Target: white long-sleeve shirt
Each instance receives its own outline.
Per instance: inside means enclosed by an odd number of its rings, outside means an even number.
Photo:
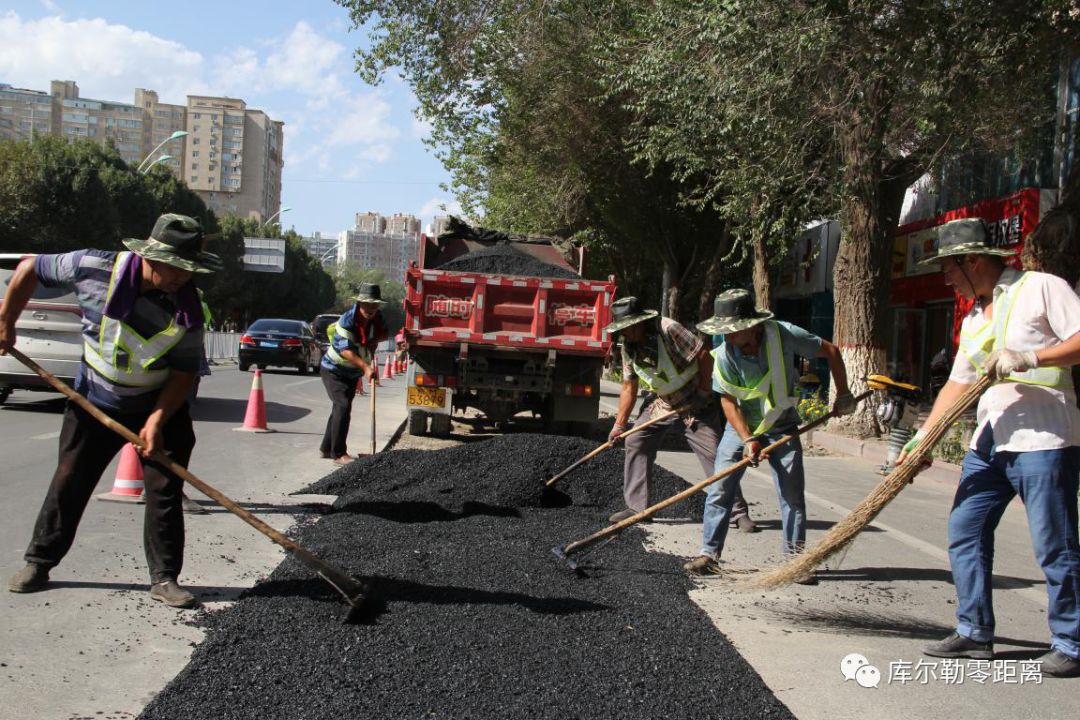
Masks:
[[[977,406],[977,425],[971,444],[972,449],[988,423],[993,431],[995,449],[999,451],[1024,452],[1080,446],[1080,412],[1076,405],[1075,391],[1006,381],[995,383],[984,393]],[[1047,273],[1029,272],[1028,277],[1011,300],[1012,310],[1005,332],[1004,347],[1015,351],[1038,350],[1059,344],[1080,331],[1080,298],[1063,279]],[[960,349],[955,358],[949,380],[970,385],[978,380],[978,373],[967,355]],[[975,334],[989,321],[977,303],[963,320],[962,333]],[[998,299],[1001,293],[1020,279],[1022,273],[1010,267],[1004,270],[994,289],[994,313],[999,306]]]

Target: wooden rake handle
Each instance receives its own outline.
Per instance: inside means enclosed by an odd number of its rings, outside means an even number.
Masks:
[[[612,439],[605,442],[553,477],[545,482],[545,486],[549,487],[578,467],[610,448],[617,442],[656,423],[666,420],[677,414],[679,410],[670,411],[639,425],[635,426]]]
[[[719,480],[751,464],[751,458],[744,459],[682,491],[661,501],[626,519],[611,525],[585,538],[566,545],[562,550],[567,556],[580,551],[635,524],[652,517],[660,511],[689,497]],[[830,412],[786,435],[764,448],[759,455],[759,460],[765,458],[774,450],[826,422],[835,416],[835,411]],[[855,402],[860,402],[872,394],[873,390],[867,390],[855,397]]]
[[[269,525],[228,497],[193,474],[159,449],[148,458],[162,465],[226,509],[243,520],[275,543],[292,553],[296,558],[315,571],[338,590],[350,604],[355,606],[356,602],[363,594],[362,586],[353,578],[323,561],[304,547]],[[6,351],[104,425],[140,449],[145,449],[145,444],[140,436],[116,421],[91,403],[83,396],[58,379],[16,348],[12,347]]]

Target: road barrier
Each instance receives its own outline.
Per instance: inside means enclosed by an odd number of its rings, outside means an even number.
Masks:
[[[238,357],[239,341],[242,333],[236,332],[218,332],[214,331],[205,333],[205,344],[207,359],[211,362],[226,360],[236,360]]]

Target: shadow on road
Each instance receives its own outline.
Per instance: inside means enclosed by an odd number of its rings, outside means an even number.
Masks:
[[[97,581],[62,580],[60,581],[50,581],[45,592],[68,589],[96,589],[113,592],[120,591],[143,592],[149,592],[150,585],[141,583],[103,582]],[[208,586],[185,584],[183,586],[202,601],[236,601],[248,588],[242,587]]]
[[[46,399],[15,403],[7,403],[0,407],[4,412],[29,412],[55,414],[63,413],[67,402],[66,398],[60,395]]]
[[[872,581],[877,582],[900,581],[932,581],[952,584],[952,576],[950,570],[935,568],[880,567],[862,567],[849,569],[820,571],[817,576],[823,581]],[[995,589],[1019,589],[1044,585],[1045,579],[1020,578],[995,574],[992,579],[992,584]]]
[[[248,401],[244,399],[236,399],[209,397],[198,397],[191,409],[192,420],[208,422],[223,422],[233,423],[238,426],[242,425],[245,415]],[[268,401],[265,403],[266,415],[268,424],[293,422],[311,414],[310,409]]]

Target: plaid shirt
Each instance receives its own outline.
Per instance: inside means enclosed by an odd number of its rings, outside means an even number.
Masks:
[[[677,322],[663,316],[660,320],[660,337],[669,356],[677,371],[683,372],[689,365],[697,365],[697,358],[703,347],[703,341],[691,331]],[[620,339],[623,361],[623,381],[629,381],[636,377],[632,362],[636,358],[640,364],[656,364],[656,358],[650,356],[655,350],[655,333],[648,333],[644,348],[628,348]],[[672,394],[659,398],[653,406],[653,413],[662,413],[674,408],[690,403],[699,392],[698,383],[696,378]]]

